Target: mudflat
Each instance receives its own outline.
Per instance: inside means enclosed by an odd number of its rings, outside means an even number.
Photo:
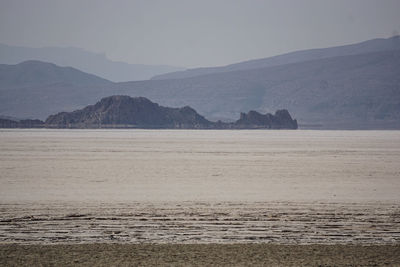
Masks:
[[[118,243],[252,243],[299,244],[400,244],[400,214],[398,205],[381,203],[316,203],[270,202],[244,203],[222,202],[217,203],[203,202],[155,203],[102,203],[92,204],[83,202],[74,204],[40,204],[0,205],[0,242],[27,244]]]
[[[400,213],[400,131],[246,131],[132,130],[0,130],[0,265],[80,264],[87,265],[131,264],[136,265],[318,265],[349,265],[354,266],[399,265]]]
[[[65,245],[0,245],[0,266],[39,266],[43,265],[64,266],[178,266],[304,266],[398,266],[400,262],[400,245],[367,246],[355,245],[288,245],[266,244],[87,244]]]
[[[11,203],[98,202],[105,203],[128,202],[205,201],[216,202],[227,201],[239,202],[276,201],[309,202],[344,202],[348,203],[375,202],[385,202],[400,203],[400,131],[335,131],[275,130],[123,130],[42,130],[0,130],[0,203]]]

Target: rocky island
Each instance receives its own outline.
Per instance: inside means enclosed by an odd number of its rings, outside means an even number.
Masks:
[[[103,98],[94,105],[87,106],[83,109],[70,112],[63,112],[49,116],[45,122],[45,127],[52,128],[142,128],[185,129],[255,129],[259,128],[266,129],[297,129],[297,121],[292,119],[287,110],[278,110],[275,115],[269,114],[264,115],[252,110],[246,114],[242,113],[239,120],[233,123],[217,122],[213,122],[208,120],[199,114],[192,108],[188,106],[180,108],[163,107],[143,97],[134,97],[117,95]]]
[[[62,112],[48,117],[45,122],[38,120],[27,120],[18,122],[9,120],[2,122],[0,126],[4,128],[30,128],[34,127],[57,128],[135,128],[158,129],[298,129],[297,121],[293,119],[287,110],[279,110],[274,114],[261,114],[255,111],[250,111],[247,113],[241,113],[239,120],[229,123],[219,121],[215,122],[210,121],[199,114],[192,108],[188,106],[179,108],[164,107],[143,97],[134,97],[118,95],[103,98],[94,105],[90,105],[82,109],[69,112]]]

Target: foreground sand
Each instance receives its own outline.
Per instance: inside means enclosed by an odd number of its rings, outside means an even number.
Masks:
[[[350,203],[302,203],[280,202],[237,203],[229,202],[216,203],[204,202],[154,203],[79,203],[70,203],[50,204],[0,204],[0,243],[44,244],[113,243],[228,243],[322,244],[366,244],[387,245],[400,244],[400,207],[395,203],[366,203],[362,204]]]
[[[400,266],[400,245],[393,246],[387,245],[364,246],[358,245],[288,245],[266,244],[86,244],[64,245],[0,245],[0,266],[23,266],[32,265],[36,266],[51,265],[64,266],[68,265],[99,266],[124,266],[128,265],[141,266],[189,266],[193,265],[216,266],[258,266],[262,265],[271,266]]]
[[[400,166],[400,131],[135,131],[113,131],[12,130],[0,132],[0,266],[81,265],[97,266],[122,265],[189,265],[348,266],[372,266],[381,265],[400,266]]]

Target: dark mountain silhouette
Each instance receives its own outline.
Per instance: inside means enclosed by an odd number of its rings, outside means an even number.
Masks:
[[[142,97],[133,98],[128,96],[111,96],[102,99],[94,105],[87,106],[83,109],[70,112],[63,112],[49,116],[45,122],[45,127],[56,128],[161,128],[184,129],[252,129],[256,128],[279,129],[297,129],[297,121],[292,119],[288,111],[284,110],[277,111],[275,115],[268,114],[264,115],[252,111],[247,114],[242,114],[240,120],[234,123],[212,122],[199,115],[195,110],[188,106],[180,108],[174,108],[164,107],[152,102],[146,98]]]
[[[197,68],[163,74],[155,76],[151,79],[161,80],[168,79],[179,79],[215,73],[262,68],[281,65],[307,61],[332,57],[352,55],[374,52],[395,50],[400,49],[400,36],[395,36],[384,40],[383,38],[370,40],[364,42],[348,45],[327,48],[313,49],[293,52],[281,55],[266,58],[251,60],[220,67],[213,67]]]
[[[140,97],[134,98],[127,96],[111,96],[102,99],[94,105],[87,106],[83,109],[70,112],[62,112],[48,117],[45,123],[49,127],[95,128],[108,127],[129,127],[127,126],[142,128],[208,128],[211,123],[188,106],[181,108],[169,108],[160,106],[152,102],[146,98]]]
[[[247,113],[240,113],[240,119],[233,123],[234,128],[257,128],[263,126],[267,128],[278,129],[284,128],[291,129],[298,129],[297,121],[292,119],[292,118],[288,111],[284,109],[285,110],[279,110],[275,112],[275,115],[268,113],[264,115],[259,113],[255,111],[250,111],[246,114]]]
[[[0,44],[0,63],[5,64],[16,64],[25,61],[32,60],[36,60],[54,63],[61,66],[70,66],[95,75],[117,82],[123,81],[144,80],[150,79],[152,76],[174,71],[184,70],[183,68],[164,65],[154,65],[130,64],[123,62],[110,61],[105,54],[100,54],[94,53],[77,48],[68,47],[64,48],[60,47],[53,47],[35,48],[12,46]]]

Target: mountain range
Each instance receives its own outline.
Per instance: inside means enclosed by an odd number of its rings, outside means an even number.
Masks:
[[[198,68],[179,71],[157,75],[151,78],[156,80],[173,79],[180,79],[215,73],[262,68],[301,62],[326,58],[340,56],[354,55],[359,54],[382,51],[387,51],[400,49],[400,36],[393,36],[393,37],[386,39],[381,38],[369,40],[361,43],[347,45],[327,48],[313,49],[292,52],[281,55],[266,58],[251,60],[219,67]]]
[[[115,82],[138,80],[147,80],[153,76],[174,71],[184,70],[182,69],[184,68],[165,65],[156,65],[130,64],[122,62],[113,61],[107,58],[105,54],[95,53],[78,48],[70,47],[49,47],[37,48],[14,46],[0,44],[0,64],[17,64],[29,60],[35,60],[54,63],[60,66],[66,66],[73,67],[88,73],[96,75]]]
[[[82,73],[77,70],[73,76],[63,75],[55,76],[54,73],[62,73],[66,70],[58,66],[36,61],[32,70],[51,68],[43,73],[42,80],[36,78],[35,82],[25,79],[0,79],[0,115],[22,118],[38,118],[43,119],[52,114],[62,111],[72,111],[86,106],[100,98],[112,95],[123,95],[147,97],[165,106],[177,107],[189,105],[210,120],[234,121],[241,112],[253,110],[263,113],[272,112],[278,109],[288,109],[298,120],[300,127],[317,127],[327,129],[385,129],[400,128],[400,52],[399,37],[372,40],[355,45],[297,52],[280,56],[235,64],[240,69],[230,70],[228,66],[214,72],[185,78],[163,79],[156,78],[151,80],[115,83],[90,75],[78,78]],[[29,77],[29,71],[22,67],[28,63],[0,66],[0,77]],[[47,77],[45,73],[53,73]]]

